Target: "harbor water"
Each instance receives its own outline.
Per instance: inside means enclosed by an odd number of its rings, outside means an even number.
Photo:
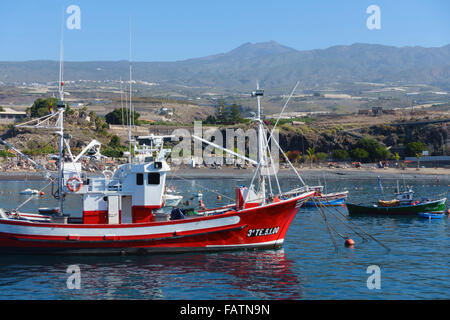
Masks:
[[[373,240],[363,241],[330,214],[326,215],[329,222],[341,235],[349,235],[357,243],[353,248],[344,247],[344,240],[334,232],[333,236],[338,246],[336,251],[322,215],[316,208],[301,208],[291,224],[282,249],[274,250],[238,251],[137,256],[0,256],[0,299],[207,299],[449,299],[450,226],[448,215],[441,219],[425,219],[418,217],[382,217],[368,216],[348,217],[352,221],[392,250],[388,251]],[[208,208],[229,203],[234,197],[234,186],[249,184],[248,180],[232,179],[208,179],[186,180],[174,179],[169,181],[191,206],[197,205],[199,200],[194,197],[199,190],[203,193],[203,201]],[[341,179],[322,181],[318,179],[306,181],[313,185],[326,183],[325,193],[348,190],[351,203],[368,202],[378,200],[377,180],[355,180]],[[3,181],[0,185],[0,202],[2,207],[15,208],[29,197],[18,193],[25,188],[40,189],[47,183],[42,181]],[[404,183],[413,187],[417,199],[439,195],[448,196],[449,181],[422,180],[418,178]],[[22,211],[36,212],[38,207],[51,207],[57,205],[50,195],[50,190],[46,189],[44,196],[36,196],[22,207]],[[68,197],[65,206],[65,212],[80,217],[81,200],[75,197]],[[76,265],[80,272],[79,289],[69,287],[68,280],[72,274],[67,270]],[[384,180],[384,199],[391,199],[395,188],[396,180]],[[379,289],[372,286],[373,266],[379,267]],[[281,188],[286,190],[299,183],[293,179],[282,179]],[[221,194],[220,201],[216,192]]]

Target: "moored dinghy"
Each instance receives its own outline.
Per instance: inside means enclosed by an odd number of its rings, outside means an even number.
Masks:
[[[429,219],[440,219],[444,217],[444,213],[443,211],[441,212],[421,212],[417,215],[419,215],[419,217]]]
[[[308,189],[316,192],[313,197],[305,202],[304,206],[306,207],[327,206],[344,206],[346,200],[348,196],[348,191],[329,193],[323,194],[323,186],[313,186]]]

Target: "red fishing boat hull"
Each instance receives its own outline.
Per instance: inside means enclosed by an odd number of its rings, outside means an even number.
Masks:
[[[152,253],[167,252],[210,251],[261,248],[276,248],[281,247],[290,224],[299,209],[308,198],[315,193],[311,192],[289,199],[271,203],[266,205],[237,211],[232,209],[227,212],[221,214],[170,221],[127,224],[102,225],[90,224],[59,224],[0,219],[0,252],[18,254],[144,254]]]

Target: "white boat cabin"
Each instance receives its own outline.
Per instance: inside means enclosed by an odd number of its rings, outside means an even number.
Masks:
[[[405,202],[408,203],[412,201],[413,201],[414,191],[411,189],[410,189],[407,191],[395,193],[395,198],[401,202],[401,203]]]
[[[89,178],[85,178],[81,187],[70,190],[68,183],[66,186],[68,193],[79,194],[83,194],[83,224],[121,224],[151,222],[153,217],[153,210],[159,209],[164,205],[163,196],[165,187],[166,175],[170,168],[165,161],[143,162],[145,163],[130,163],[119,166],[112,176],[107,174],[102,177]],[[77,175],[73,171],[69,173],[65,171],[65,181],[70,180],[69,175],[73,178]]]

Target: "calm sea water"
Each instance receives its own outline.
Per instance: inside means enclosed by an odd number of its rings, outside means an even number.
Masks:
[[[351,236],[356,242],[355,248],[346,248],[342,239],[334,235],[339,247],[335,250],[323,219],[317,210],[302,208],[294,219],[288,232],[283,249],[230,252],[139,256],[94,257],[88,256],[47,257],[41,256],[0,256],[0,299],[446,299],[450,298],[449,265],[450,259],[449,218],[430,220],[413,217],[349,217],[352,221],[392,249],[388,252],[374,241],[364,242],[329,214],[329,221],[340,233]],[[235,185],[248,183],[248,180],[231,179],[225,180],[202,179],[193,181],[177,180],[172,181],[188,201],[196,191],[202,190],[205,204],[209,207],[229,202],[226,196],[219,202],[213,190],[233,198]],[[376,180],[327,180],[327,192],[350,190],[350,200],[356,202],[377,200]],[[41,189],[45,182],[1,182],[0,187],[0,201],[3,207],[14,208],[28,197],[17,194],[21,189],[30,188]],[[405,181],[415,189],[417,198],[447,193],[449,189],[448,181],[424,181]],[[81,289],[67,289],[67,281],[69,275],[66,271],[69,265],[79,265],[81,272]],[[366,269],[372,265],[380,266],[381,273],[381,289],[368,289],[367,280],[370,275]],[[22,210],[57,205],[47,191],[44,197],[35,196]],[[67,200],[66,212],[76,213],[80,206],[80,199]],[[387,200],[394,191],[395,181],[384,180],[384,190]],[[281,184],[284,189],[296,184],[295,180],[284,179]],[[311,184],[317,184],[319,179],[307,181]]]

